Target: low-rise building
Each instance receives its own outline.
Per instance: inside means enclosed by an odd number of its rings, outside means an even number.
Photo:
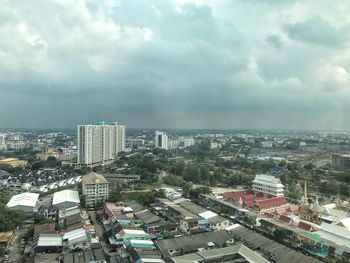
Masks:
[[[85,197],[85,205],[88,207],[92,207],[101,204],[107,200],[109,196],[109,183],[103,175],[95,173],[96,172],[90,172],[90,173],[82,177],[82,190],[83,194]]]
[[[26,192],[27,193],[24,193],[12,196],[10,200],[7,204],[6,206],[10,208],[17,209],[22,211],[26,213],[32,213],[36,212],[36,205],[38,200],[39,194]]]
[[[61,234],[39,234],[35,239],[34,249],[36,253],[58,253],[62,252],[62,245],[63,243]]]
[[[229,262],[243,262],[266,263],[271,262],[262,257],[259,253],[252,250],[247,247],[241,243],[238,243],[227,247],[200,251],[193,253],[175,257],[171,258],[171,262],[176,263],[192,262],[203,263],[209,263],[222,262],[220,263]]]
[[[281,182],[280,179],[273,176],[262,174],[258,174],[253,181],[252,190],[257,193],[261,193],[267,196],[272,196],[276,197],[280,196],[284,196],[284,186]]]
[[[63,239],[63,244],[64,248],[69,249],[74,249],[76,248],[85,249],[90,247],[90,242],[91,240],[87,232],[84,228],[80,228],[68,232],[64,234]]]
[[[57,192],[54,193],[53,198],[52,205],[58,208],[59,209],[66,209],[71,207],[75,207],[80,205],[80,200],[78,191],[71,190],[67,189],[68,190],[64,190]]]

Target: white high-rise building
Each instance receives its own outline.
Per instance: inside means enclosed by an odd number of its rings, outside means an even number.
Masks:
[[[117,153],[121,152],[125,150],[125,126],[123,125],[117,125],[116,123],[116,149]]]
[[[7,149],[6,142],[6,135],[2,134],[0,134],[0,150],[5,150]]]
[[[125,132],[125,126],[115,124],[111,125],[107,125],[103,122],[99,122],[99,125],[78,125],[78,164],[85,166],[94,166],[104,164],[113,161],[116,156],[119,152],[124,150]]]
[[[155,133],[155,147],[158,148],[164,149],[168,149],[168,137],[166,133],[156,130]]]

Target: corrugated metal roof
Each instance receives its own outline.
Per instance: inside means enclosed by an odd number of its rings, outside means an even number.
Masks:
[[[10,207],[23,206],[35,207],[39,196],[39,194],[26,192],[27,193],[24,193],[12,196],[10,200],[7,204],[6,206],[12,208]]]
[[[66,202],[80,203],[80,201],[78,191],[70,190],[61,190],[63,191],[56,192],[54,193],[53,198],[52,204],[55,205]]]
[[[38,241],[37,246],[41,246],[45,247],[49,246],[53,247],[54,246],[62,246],[62,236],[59,234],[40,234]]]

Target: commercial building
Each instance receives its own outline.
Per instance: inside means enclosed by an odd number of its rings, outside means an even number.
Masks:
[[[174,257],[170,260],[175,263],[193,262],[204,263],[229,262],[246,262],[263,263],[267,263],[271,262],[264,258],[256,252],[250,249],[241,243],[238,243],[227,247],[200,251],[182,256]]]
[[[90,247],[90,244],[91,238],[86,230],[82,228],[80,228],[68,232],[63,235],[63,246],[66,248],[74,249],[76,248],[85,249]]]
[[[339,169],[344,170],[349,170],[350,168],[350,154],[342,154],[334,153],[336,154],[332,154],[332,166]]]
[[[262,174],[258,174],[253,181],[252,190],[257,193],[261,193],[267,196],[274,196],[272,197],[284,196],[284,187],[281,182],[280,179],[269,175]]]
[[[107,200],[109,196],[109,183],[103,175],[92,172],[90,172],[90,173],[82,177],[82,190],[83,194],[85,197],[85,204],[87,207],[91,207],[103,202]]]
[[[155,133],[155,147],[158,148],[167,150],[168,148],[168,138],[167,133],[156,130]]]
[[[63,263],[77,263],[88,262],[105,263],[107,262],[102,249],[100,247],[99,249],[95,249],[82,251],[71,252],[64,255],[63,259]]]
[[[6,206],[10,208],[17,209],[27,213],[32,213],[36,211],[36,205],[38,200],[39,194],[26,192],[27,193],[24,193],[12,196],[10,200],[7,204]]]
[[[195,252],[199,250],[221,248],[227,245],[227,241],[231,241],[233,237],[225,231],[220,231],[216,232],[210,232],[191,235],[179,237],[171,239],[166,239],[154,241],[162,254],[162,258],[166,261],[170,260],[170,258],[187,254]]]
[[[39,236],[35,238],[35,242],[34,246],[35,252],[44,253],[60,253],[62,250],[62,246],[63,242],[62,237],[60,234],[40,234]]]
[[[186,147],[190,147],[194,145],[195,143],[194,139],[192,138],[184,138],[183,141],[183,145],[186,149]]]
[[[103,122],[99,122],[99,125],[78,125],[78,165],[87,166],[94,166],[107,164],[113,161],[116,156],[119,152],[123,151],[125,147],[125,126],[115,123],[112,125],[107,125]]]
[[[233,237],[235,241],[241,241],[245,245],[255,251],[259,250],[264,257],[271,262],[282,263],[296,263],[305,262],[316,263],[320,263],[321,261],[305,255],[283,245],[266,237],[238,224],[228,231]]]
[[[80,205],[80,201],[78,191],[71,190],[67,189],[68,190],[64,190],[57,192],[54,193],[53,198],[52,205],[59,209],[66,209],[72,207],[78,206]]]

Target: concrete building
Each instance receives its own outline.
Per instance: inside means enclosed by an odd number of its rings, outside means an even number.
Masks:
[[[46,161],[49,157],[56,157],[54,158],[59,159],[60,155],[61,154],[52,147],[44,147],[42,151],[42,152],[36,154],[36,158],[40,160]]]
[[[284,187],[281,183],[280,179],[269,175],[259,174],[260,175],[256,175],[255,179],[253,181],[252,189],[254,192],[261,193],[267,196],[274,196],[272,197],[284,196]]]
[[[171,259],[173,263],[196,262],[200,263],[231,262],[243,262],[266,263],[271,262],[262,257],[259,253],[254,251],[250,249],[246,246],[241,243],[236,244],[227,246],[228,247],[210,249],[208,250],[204,249],[193,253],[175,257]]]
[[[176,140],[170,139],[172,140],[168,140],[167,145],[167,149],[176,149],[180,147],[180,143],[182,143],[178,140]]]
[[[194,145],[195,143],[194,139],[192,138],[184,138],[183,141],[183,145],[186,149],[186,147],[190,147]]]
[[[68,190],[64,190],[57,192],[54,193],[53,198],[52,205],[59,209],[66,209],[72,207],[78,206],[80,205],[80,201],[78,191],[71,190],[67,189]]]
[[[7,150],[6,140],[6,136],[2,134],[0,134],[0,151],[5,150]]]
[[[58,253],[62,252],[62,245],[63,243],[61,234],[39,234],[35,239],[34,249],[36,253]]]
[[[85,197],[85,204],[87,207],[91,207],[96,205],[107,200],[109,196],[109,183],[103,175],[92,172],[90,172],[90,173],[84,176],[83,175],[82,184],[82,190],[83,194]]]
[[[167,150],[168,148],[168,137],[166,133],[156,130],[155,133],[155,147],[158,148]]]
[[[17,209],[27,213],[32,213],[36,211],[36,205],[38,200],[39,194],[26,192],[27,193],[24,193],[12,196],[10,200],[7,204],[6,206],[10,208]]]
[[[115,130],[114,134],[115,138],[114,142],[115,142],[114,148],[116,149],[116,154],[125,150],[125,126],[123,125],[118,125],[116,122],[115,124]]]
[[[125,147],[125,126],[115,124],[111,125],[107,125],[103,122],[99,122],[99,125],[78,125],[78,165],[87,166],[94,166],[107,164],[113,161],[117,154],[119,152],[123,151]]]
[[[331,160],[332,162],[332,166],[338,169],[343,170],[349,170],[350,168],[350,154],[342,154],[334,153],[336,154],[332,154]]]

